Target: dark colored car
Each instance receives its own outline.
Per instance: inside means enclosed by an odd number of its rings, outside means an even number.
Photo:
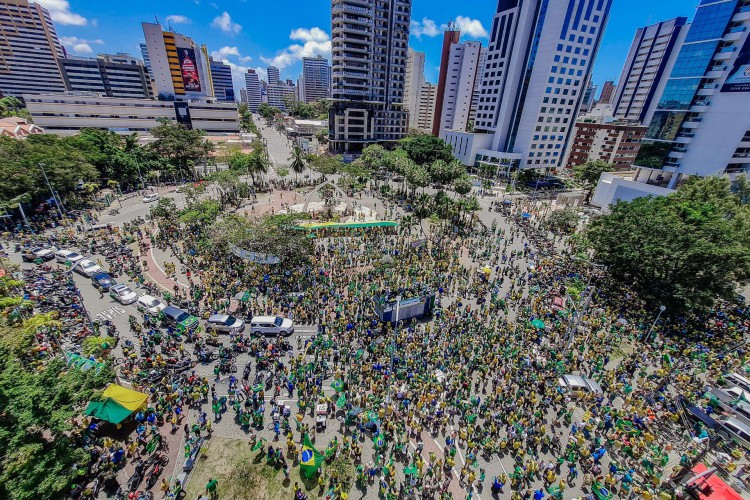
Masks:
[[[107,273],[102,272],[96,274],[92,276],[91,281],[93,286],[99,290],[108,291],[110,287],[118,283]]]

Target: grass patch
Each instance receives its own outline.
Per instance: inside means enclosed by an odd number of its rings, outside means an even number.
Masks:
[[[260,450],[252,452],[246,440],[216,438],[212,437],[209,441],[206,456],[198,461],[187,484],[185,500],[193,500],[205,492],[205,486],[210,477],[218,480],[219,499],[246,500],[286,500],[293,497],[293,488],[296,481],[311,498],[322,498],[325,493],[320,493],[316,480],[308,480],[300,478],[298,464],[292,462],[293,457],[286,457],[291,468],[289,481],[285,479],[283,470],[266,465],[265,455]],[[349,468],[341,466],[344,471],[353,470],[353,466]]]

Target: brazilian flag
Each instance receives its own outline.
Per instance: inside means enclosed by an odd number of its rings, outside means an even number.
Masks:
[[[300,464],[300,472],[304,477],[308,479],[312,478],[319,469],[324,460],[323,454],[316,450],[309,438],[309,434],[305,434],[303,441],[303,445],[301,449]]]
[[[383,434],[377,434],[379,435],[373,437],[373,444],[376,449],[382,449],[386,446],[385,440],[382,435]]]

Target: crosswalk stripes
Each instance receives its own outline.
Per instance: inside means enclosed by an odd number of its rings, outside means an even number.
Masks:
[[[127,312],[125,309],[120,306],[113,306],[97,314],[96,314],[95,318],[99,321],[111,320]]]

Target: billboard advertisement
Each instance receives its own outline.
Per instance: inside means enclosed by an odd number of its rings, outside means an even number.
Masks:
[[[201,85],[200,78],[196,62],[195,51],[191,48],[181,48],[177,48],[181,74],[186,93],[187,92],[201,92]]]
[[[742,47],[736,59],[728,77],[722,87],[720,92],[750,92],[750,37],[748,37]]]

